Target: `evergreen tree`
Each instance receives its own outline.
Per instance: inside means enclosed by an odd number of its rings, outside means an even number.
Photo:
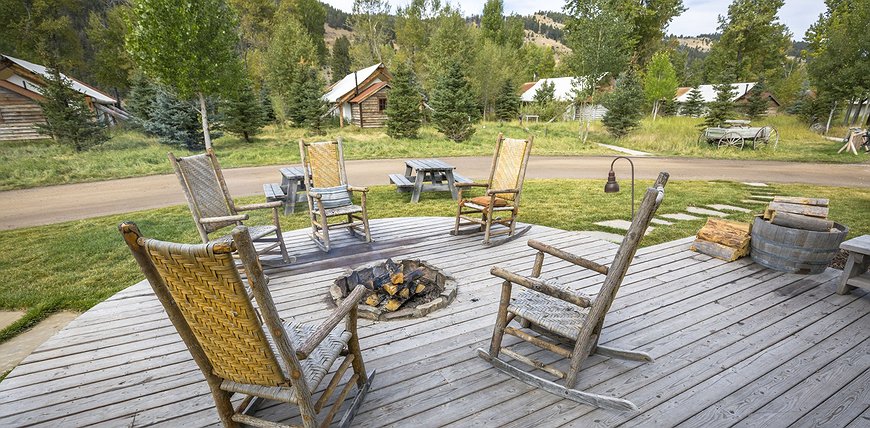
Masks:
[[[659,114],[663,116],[674,116],[678,114],[679,106],[673,98],[666,98],[660,102],[659,110]]]
[[[268,124],[272,124],[277,122],[277,117],[273,105],[272,99],[267,86],[263,85],[260,91],[259,98],[260,102],[262,106],[264,121]]]
[[[511,81],[505,81],[496,99],[496,117],[502,121],[509,121],[517,118],[520,108],[520,97]]]
[[[205,147],[204,142],[204,135],[201,131],[198,112],[191,103],[180,100],[169,88],[158,87],[152,110],[151,120],[145,123],[145,131],[156,136],[162,144],[184,147],[192,151],[201,150]],[[218,130],[217,121],[211,129],[211,137],[218,138],[222,135]],[[210,114],[214,115],[213,103],[207,102],[207,106]]]
[[[555,83],[546,79],[541,85],[536,92],[533,98],[534,102],[538,103],[538,104],[543,106],[555,101]]]
[[[704,106],[704,102],[702,94],[698,88],[694,88],[688,93],[688,98],[680,110],[680,113],[685,116],[698,117],[703,114]]]
[[[732,101],[733,93],[731,84],[724,83],[713,86],[716,92],[716,99],[708,105],[708,111],[705,119],[704,126],[711,127],[719,127],[723,125],[725,120],[731,119],[733,115],[733,105]]]
[[[235,91],[224,100],[224,128],[229,132],[243,137],[246,142],[250,142],[252,136],[260,132],[265,123],[265,118],[262,105],[257,95],[248,81],[244,81],[238,85]]]
[[[306,78],[308,77],[308,69],[299,70],[294,74],[292,83],[283,99],[284,113],[285,118],[290,120],[292,127],[302,128],[305,124],[306,116],[304,110],[305,98],[308,96],[305,93]]]
[[[298,93],[296,98],[294,104],[296,110],[293,115],[296,126],[305,127],[311,135],[319,135],[323,134],[324,116],[327,111],[327,106],[321,97],[323,93],[323,83],[315,68],[309,67],[299,73],[300,78],[298,82]]]
[[[764,88],[763,84],[760,82],[754,85],[747,95],[747,99],[746,112],[750,119],[756,119],[766,115],[768,105],[767,98],[763,96]]]
[[[400,63],[396,69],[391,82],[391,89],[388,95],[387,107],[385,112],[387,116],[386,126],[388,135],[394,138],[416,138],[418,131],[422,124],[420,109],[421,99],[412,71],[406,64]]]
[[[614,91],[609,94],[605,97],[603,104],[608,110],[601,121],[610,134],[618,138],[628,134],[632,130],[639,126],[642,115],[642,106],[639,101],[643,96],[643,91],[639,83],[633,74],[623,74],[617,79]]]
[[[49,69],[49,76],[45,80],[45,84],[40,92],[45,99],[39,102],[47,123],[38,125],[40,132],[49,135],[59,143],[71,146],[78,152],[103,143],[109,139],[104,126],[86,104],[83,95],[72,88],[71,82],[54,67]]]
[[[431,98],[431,105],[433,109],[432,120],[437,130],[455,142],[461,142],[471,137],[475,130],[472,124],[479,119],[479,111],[469,84],[462,72],[462,68],[458,62],[453,62],[447,69],[436,81]]]
[[[351,73],[350,42],[346,36],[342,36],[336,40],[332,49],[331,65],[332,77],[332,81],[336,81]]]
[[[131,123],[136,127],[144,130],[147,123],[152,120],[154,105],[157,94],[157,88],[142,72],[136,72],[133,76],[129,95],[125,101],[124,105],[127,111],[132,115],[132,119]]]

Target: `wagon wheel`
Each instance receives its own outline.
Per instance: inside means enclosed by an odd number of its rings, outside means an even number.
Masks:
[[[718,148],[729,147],[734,147],[742,149],[744,145],[744,141],[742,137],[738,133],[729,131],[724,134],[718,141]]]
[[[758,149],[764,144],[771,146],[775,149],[777,145],[779,137],[778,132],[774,127],[768,125],[768,126],[763,127],[758,131],[753,139],[753,149]]]

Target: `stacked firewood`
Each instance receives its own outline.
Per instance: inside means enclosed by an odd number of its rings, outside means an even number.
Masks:
[[[772,224],[780,226],[811,231],[828,232],[834,227],[834,222],[827,219],[829,210],[828,205],[830,200],[819,198],[787,197],[777,196],[769,204],[763,214],[763,218]]]
[[[396,311],[409,300],[418,295],[425,293],[429,287],[434,285],[429,279],[424,276],[425,270],[421,266],[408,272],[403,272],[402,265],[388,258],[387,262],[374,268],[371,282],[362,284],[371,291],[364,300],[367,305],[375,307],[383,304],[383,308],[389,311]]]
[[[730,221],[717,218],[708,218],[707,222],[699,231],[694,242],[691,247],[692,250],[728,261],[733,261],[750,253],[750,224]]]

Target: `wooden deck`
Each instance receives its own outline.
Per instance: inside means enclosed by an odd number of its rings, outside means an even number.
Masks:
[[[867,427],[870,421],[870,296],[860,289],[847,296],[834,295],[837,271],[806,277],[767,270],[745,259],[729,264],[689,251],[687,239],[641,249],[607,319],[601,343],[650,352],[657,360],[646,364],[590,357],[576,387],[631,399],[642,411],[623,413],[599,410],[565,401],[507,377],[475,356],[474,349],[489,343],[500,287],[488,271],[493,264],[527,273],[533,261],[532,250],[525,245],[526,237],[541,240],[603,262],[609,262],[617,246],[570,232],[536,226],[523,239],[493,248],[482,247],[479,236],[449,237],[452,220],[403,218],[372,221],[375,244],[364,245],[338,234],[335,253],[326,258],[300,231],[288,232],[291,251],[300,261],[288,268],[270,270],[271,288],[279,310],[287,316],[314,321],[325,317],[328,306],[327,285],[347,267],[390,257],[421,257],[456,276],[460,288],[455,303],[422,319],[374,323],[361,319],[362,346],[368,369],[378,372],[372,389],[354,424],[358,426],[675,426],[798,426]],[[207,426],[218,422],[206,384],[146,283],[137,283],[88,311],[43,345],[0,383],[0,426]],[[547,257],[544,274],[594,294],[599,276]],[[280,419],[292,416],[286,406],[265,406],[257,415]]]

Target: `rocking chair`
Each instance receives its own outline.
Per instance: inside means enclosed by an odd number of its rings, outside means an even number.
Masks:
[[[335,141],[307,143],[300,140],[299,144],[303,168],[311,172],[306,178],[307,196],[312,231],[310,237],[325,252],[330,251],[330,229],[345,227],[350,233],[366,242],[372,242],[366,207],[367,188],[348,185],[344,163],[342,142],[340,138]],[[352,203],[351,192],[360,192],[362,202],[358,206]],[[331,224],[327,221],[332,217],[346,217],[346,221]]]
[[[268,279],[264,274],[246,227],[238,226],[232,231],[232,240],[193,245],[179,244],[143,238],[134,223],[122,223],[119,227],[122,236],[208,384],[224,427],[237,427],[242,424],[260,427],[287,427],[251,415],[265,398],[298,406],[303,427],[328,427],[355,383],[357,392],[352,404],[341,420],[341,427],[347,427],[367,393],[375,374],[367,377],[357,335],[357,305],[366,289],[360,284],[319,327],[280,319],[267,286]],[[339,357],[344,357],[321,396],[315,401],[312,396]],[[350,365],[353,373],[331,406],[325,407]],[[248,280],[242,280],[232,254],[237,251]],[[246,394],[246,398],[234,409],[230,399],[234,393]],[[342,319],[346,319],[345,329],[335,329]],[[327,410],[319,425],[317,420],[322,410]],[[258,310],[252,304],[250,294],[256,299]]]
[[[456,235],[484,232],[484,245],[499,245],[523,235],[530,230],[529,225],[516,232],[516,221],[519,211],[521,192],[532,145],[533,137],[523,140],[506,138],[499,133],[488,182],[484,183],[456,183],[459,193],[459,200],[454,228],[451,234]],[[471,198],[463,197],[464,190],[471,187],[486,187],[485,195]],[[490,238],[507,234],[507,237],[494,241]],[[504,226],[501,230],[492,230],[495,225]],[[475,227],[462,229],[461,227],[470,225]]]
[[[573,389],[584,360],[593,353],[624,359],[651,362],[653,358],[646,353],[605,347],[598,344],[605,317],[618,291],[638,247],[639,243],[664,196],[664,188],[669,176],[663,172],[659,175],[654,188],[648,189],[637,213],[610,267],[608,267],[530,239],[528,245],[538,250],[530,277],[522,276],[497,267],[492,268],[491,273],[504,280],[498,313],[489,351],[477,348],[478,355],[503,372],[530,385],[579,403],[605,408],[623,410],[638,410],[634,404],[627,400]],[[579,266],[606,275],[601,288],[595,298],[576,292],[549,280],[539,279],[545,254],[551,255]],[[505,333],[570,360],[569,369],[565,372],[554,366],[532,359],[501,345]],[[521,369],[499,358],[501,353],[519,362],[544,371],[565,380],[561,385]],[[512,299],[511,293],[513,283],[527,288]],[[521,321],[519,328],[507,326],[515,318]],[[528,329],[541,334],[534,336]]]
[[[288,255],[281,231],[278,210],[283,204],[279,201],[239,206],[235,205],[226,185],[218,159],[212,149],[207,149],[206,153],[187,157],[176,158],[171,151],[168,155],[182,188],[190,210],[203,243],[216,242],[228,242],[232,239],[229,234],[212,240],[208,234],[230,225],[240,225],[250,217],[246,214],[239,214],[239,211],[246,211],[264,209],[273,209],[273,225],[253,226],[248,229],[255,242],[269,242],[270,244],[258,251],[258,255],[268,253],[278,248],[285,264],[293,263],[295,258]]]

